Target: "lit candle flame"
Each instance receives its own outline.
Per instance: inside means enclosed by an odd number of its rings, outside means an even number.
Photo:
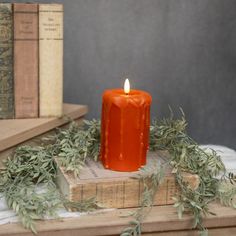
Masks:
[[[130,83],[128,78],[126,78],[124,85],[124,90],[125,94],[129,94],[130,90]]]

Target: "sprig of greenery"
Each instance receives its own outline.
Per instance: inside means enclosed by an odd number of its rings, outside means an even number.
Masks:
[[[54,215],[56,210],[61,203],[54,183],[54,179],[56,175],[56,168],[50,153],[46,148],[38,147],[23,146],[16,149],[12,157],[7,159],[5,162],[5,169],[0,172],[0,191],[6,199],[8,207],[12,208],[17,214],[25,227],[30,229],[34,232],[36,232],[33,221],[43,217],[43,215]],[[46,192],[40,193],[37,192],[37,186],[44,183],[48,184],[49,188]]]
[[[79,175],[81,170],[84,166],[86,159],[91,158],[97,161],[100,147],[100,121],[92,120],[90,121],[84,121],[84,126],[79,126],[76,122],[72,121],[70,124],[68,129],[60,130],[50,139],[54,140],[53,145],[52,143],[53,149],[53,156],[58,158],[59,164],[65,168],[65,171],[69,171],[73,172],[75,176]]]
[[[90,211],[98,207],[94,199],[89,199],[82,202],[73,202],[69,201],[59,193],[55,183],[55,179],[57,174],[57,169],[54,157],[59,155],[59,159],[69,171],[74,171],[77,175],[85,163],[85,161],[88,156],[92,158],[97,159],[99,147],[100,123],[94,120],[92,121],[87,121],[84,126],[80,127],[74,122],[70,124],[68,129],[59,129],[57,134],[50,138],[51,142],[43,146],[24,146],[18,147],[10,157],[4,162],[5,168],[0,173],[0,192],[5,197],[8,207],[13,209],[17,214],[23,225],[36,233],[34,221],[37,219],[42,219],[46,216],[51,216],[56,217],[58,208],[65,206],[81,211]],[[41,186],[44,186],[43,190],[39,191]]]
[[[16,212],[24,227],[31,229],[35,234],[36,232],[34,221],[38,219],[42,219],[47,216],[57,217],[56,210],[61,207],[63,207],[63,202],[60,195],[56,187],[49,186],[51,187],[42,193],[38,192],[36,187],[32,185],[33,186],[26,186],[24,182],[17,185],[12,184],[4,195],[7,200],[7,205],[11,208]]]
[[[134,236],[141,235],[141,225],[143,221],[146,217],[150,211],[153,205],[153,201],[159,186],[162,182],[164,178],[165,169],[165,165],[159,166],[161,165],[155,165],[148,167],[144,167],[140,169],[140,174],[136,177],[143,183],[144,189],[144,190],[142,194],[142,198],[140,206],[137,211],[135,211],[132,215],[134,219],[128,223],[131,225],[122,231],[121,236]]]
[[[174,206],[177,208],[179,217],[181,217],[184,211],[187,210],[193,214],[195,220],[193,227],[198,227],[205,235],[206,231],[202,223],[202,219],[203,215],[212,214],[209,208],[209,203],[216,199],[218,191],[219,181],[216,177],[220,174],[225,174],[225,168],[218,154],[213,149],[211,153],[202,150],[196,142],[187,135],[186,130],[187,123],[183,114],[181,119],[174,120],[172,117],[158,121],[154,121],[150,130],[150,150],[168,150],[170,157],[169,163],[170,163],[176,176],[176,180],[181,188],[180,195],[175,198],[176,202]],[[183,171],[198,175],[200,179],[199,187],[195,190],[192,190],[184,181],[182,175]]]
[[[217,197],[220,201],[222,205],[234,208],[236,208],[236,186],[226,181],[221,181],[219,184],[217,193]]]

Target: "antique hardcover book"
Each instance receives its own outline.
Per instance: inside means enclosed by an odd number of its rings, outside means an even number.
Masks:
[[[4,119],[13,118],[14,116],[14,104],[13,83],[13,32],[12,34],[13,28],[12,5],[8,3],[0,3],[0,118]]]
[[[61,116],[62,114],[63,86],[63,5],[59,4],[39,4],[39,73],[40,81],[39,85],[40,89],[40,117]]]
[[[15,114],[15,118],[33,118],[38,117],[39,109],[39,102],[38,95],[39,97],[38,74],[38,4],[16,3],[13,5],[14,13],[14,74]]]

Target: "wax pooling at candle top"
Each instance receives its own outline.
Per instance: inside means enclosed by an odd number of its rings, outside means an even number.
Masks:
[[[121,171],[136,171],[142,166],[146,164],[146,154],[148,146],[150,119],[150,114],[151,96],[146,92],[138,90],[130,90],[127,97],[127,90],[119,89],[113,89],[109,90],[106,90],[103,95],[102,116],[101,148],[101,159],[105,168]]]

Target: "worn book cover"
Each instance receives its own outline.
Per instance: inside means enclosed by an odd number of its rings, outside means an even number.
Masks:
[[[14,118],[14,105],[13,82],[13,58],[12,60],[13,54],[13,25],[12,8],[12,4],[6,3],[0,3],[0,118],[3,119]]]
[[[39,109],[39,103],[38,68],[38,4],[14,3],[13,7],[14,11],[14,67],[15,107],[15,118],[33,118],[38,117]]]
[[[39,4],[39,70],[40,84],[39,82],[40,90],[40,117],[61,116],[62,114],[63,86],[63,5],[59,4]]]

